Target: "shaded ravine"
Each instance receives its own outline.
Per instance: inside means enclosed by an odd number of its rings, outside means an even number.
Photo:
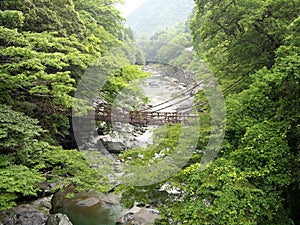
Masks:
[[[66,192],[60,191],[54,195],[50,203],[48,198],[30,203],[16,207],[11,210],[5,212],[0,215],[0,224],[10,225],[14,224],[27,225],[31,224],[52,225],[58,224],[65,225],[71,225],[70,221],[75,225],[104,225],[127,224],[141,224],[145,223],[149,224],[153,224],[155,219],[159,216],[159,212],[150,206],[147,207],[135,205],[130,209],[124,209],[120,203],[121,196],[113,193],[101,194],[93,192],[85,193],[79,193],[72,199],[65,198]],[[119,183],[118,177],[122,176],[122,172],[118,168],[122,163],[117,157],[119,153],[133,147],[145,147],[149,144],[152,144],[152,133],[159,126],[135,126],[118,122],[114,122],[113,127],[113,132],[103,135],[99,135],[96,131],[88,137],[84,147],[79,149],[85,149],[92,152],[97,152],[113,161],[114,175],[109,178],[116,187]],[[164,72],[162,73],[150,65],[142,69],[153,74],[141,86],[150,101],[146,107],[155,106],[152,110],[158,110],[162,108],[166,111],[174,111],[191,108],[192,104],[192,98],[179,104],[173,104],[190,95],[187,91],[189,87],[185,84],[181,83]],[[70,220],[69,221],[58,213],[66,214]],[[171,102],[174,96],[178,96],[183,93],[182,97],[176,98]],[[116,104],[123,104],[121,101]],[[166,100],[171,100],[164,104]],[[49,215],[49,211],[54,215]],[[171,108],[166,106],[172,105]]]
[[[70,218],[74,225],[101,225],[126,224],[134,219],[135,215],[140,215],[139,219],[136,218],[135,224],[153,223],[154,219],[158,217],[158,213],[156,209],[142,207],[140,208],[136,206],[132,209],[123,209],[119,202],[121,196],[117,196],[112,193],[104,194],[89,193],[84,198],[86,202],[95,203],[86,208],[85,216],[79,210],[83,206],[77,206],[82,203],[82,199],[79,195],[75,202],[64,203],[59,212],[67,214]],[[149,144],[152,144],[152,132],[160,126],[139,126],[126,123],[112,121],[112,130],[114,131],[104,135],[100,135],[96,132],[89,138],[89,142],[85,143],[85,147],[79,148],[91,151],[99,151],[104,156],[112,160],[115,173],[111,178],[111,181],[116,187],[119,183],[118,177],[122,177],[122,172],[118,166],[123,163],[118,159],[117,155],[129,148],[138,147],[145,147]],[[150,64],[142,69],[153,74],[138,85],[142,88],[144,93],[150,100],[147,106],[142,106],[151,111],[174,112],[188,109],[193,107],[193,98],[190,98],[191,93],[187,91],[190,87],[187,84],[181,83],[175,78],[170,76],[164,72],[160,72],[159,69],[153,68]],[[120,98],[116,97],[115,107],[124,107],[124,103],[122,100],[122,93],[120,93]]]

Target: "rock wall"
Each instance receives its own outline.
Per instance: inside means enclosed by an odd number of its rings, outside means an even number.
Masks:
[[[22,204],[11,209],[0,212],[0,225],[57,225],[72,225],[67,216],[62,214],[58,214],[52,215],[49,214],[49,210],[51,209],[51,200],[52,196],[44,198],[26,204]]]

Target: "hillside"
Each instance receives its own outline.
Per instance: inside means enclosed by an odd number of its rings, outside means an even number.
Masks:
[[[186,19],[191,12],[193,8],[194,4],[194,0],[163,0],[165,1],[157,0],[148,0],[127,17],[127,24],[133,29],[134,33],[138,35],[138,36],[145,35],[149,36],[153,34],[160,29],[171,26]]]

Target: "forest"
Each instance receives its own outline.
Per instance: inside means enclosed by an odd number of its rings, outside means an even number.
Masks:
[[[76,90],[87,69],[91,67],[105,69],[110,78],[99,95],[109,103],[113,103],[120,90],[133,80],[148,76],[141,68],[147,60],[165,63],[191,71],[197,77],[205,77],[210,74],[217,78],[225,99],[226,118],[220,117],[218,122],[226,124],[222,145],[213,162],[203,166],[201,159],[206,154],[214,154],[214,144],[205,149],[215,127],[210,124],[212,109],[204,103],[199,119],[203,125],[198,132],[197,149],[185,166],[170,178],[148,186],[120,185],[114,189],[122,194],[122,203],[130,208],[135,202],[153,205],[159,209],[161,215],[154,224],[261,225],[300,225],[300,26],[300,2],[296,0],[195,0],[195,7],[187,19],[171,27],[163,28],[142,40],[135,40],[133,31],[125,26],[125,20],[114,6],[119,0],[0,0],[0,196],[0,210],[6,210],[24,202],[44,196],[44,184],[59,182],[50,194],[71,185],[76,187],[76,192],[92,190],[106,194],[112,188],[105,171],[90,166],[83,151],[79,151],[75,141],[72,126],[72,108],[79,104],[75,96]],[[128,164],[139,166],[155,164],[155,154],[168,151],[167,155],[174,151],[179,134],[180,126],[170,126],[165,137],[157,144],[149,145],[146,149],[134,148],[125,151],[118,156]],[[207,97],[200,91],[196,95],[196,103],[208,102]],[[175,195],[159,189],[167,183],[169,189],[176,189]],[[162,168],[155,176],[160,176],[169,168]],[[112,55],[110,49],[117,49]],[[215,99],[215,105],[222,104]],[[216,143],[219,137],[213,137]],[[147,173],[140,176],[147,178]]]

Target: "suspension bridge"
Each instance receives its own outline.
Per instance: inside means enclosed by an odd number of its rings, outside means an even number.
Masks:
[[[89,112],[85,116],[81,116],[81,119],[90,120],[100,121],[108,123],[109,122],[119,122],[128,123],[134,125],[153,125],[176,124],[181,124],[179,123],[188,124],[193,123],[198,117],[197,113],[192,112],[192,107],[188,107],[187,109],[183,110],[170,110],[170,108],[173,108],[181,103],[185,102],[195,96],[196,89],[201,85],[197,84],[172,98],[155,105],[149,105],[139,110],[113,109],[106,104],[99,104],[94,111]]]
[[[224,94],[238,86],[242,82],[244,78],[242,78],[225,88],[221,93],[217,93],[209,98],[202,102],[199,102],[188,108],[183,110],[176,110],[164,111],[173,107],[192,98],[197,94],[197,89],[203,84],[194,82],[194,86],[193,86],[174,97],[156,105],[152,105],[140,110],[127,110],[123,109],[112,112],[111,108],[106,106],[98,107],[93,111],[84,116],[79,117],[83,120],[90,120],[106,122],[120,122],[127,123],[135,125],[154,125],[175,124],[182,123],[187,124],[196,119],[199,118],[198,113],[202,111],[202,107],[208,103],[208,100],[212,100]]]
[[[125,111],[112,113],[111,111],[96,111],[94,115],[93,115],[96,121],[111,122],[119,122],[128,123],[134,125],[158,125],[171,124],[186,123],[184,124],[190,123],[192,119],[198,118],[197,114],[193,113],[185,112],[186,113],[178,112],[164,112],[144,111]]]

